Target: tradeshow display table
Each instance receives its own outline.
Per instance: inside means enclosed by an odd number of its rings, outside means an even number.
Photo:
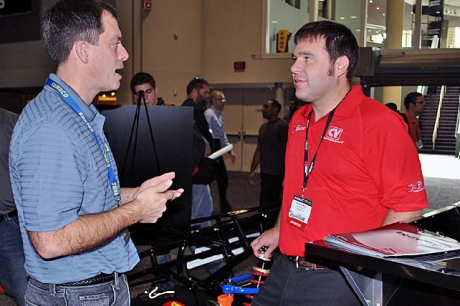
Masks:
[[[305,244],[306,258],[313,262],[328,262],[339,266],[344,275],[363,305],[383,306],[388,305],[443,305],[460,305],[460,250],[427,255],[394,257],[377,257],[353,253],[340,249],[330,247],[322,240],[321,240]],[[459,240],[460,219],[460,209],[458,203],[428,214],[411,224]]]

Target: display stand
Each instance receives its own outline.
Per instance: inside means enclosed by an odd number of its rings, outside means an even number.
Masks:
[[[460,251],[449,252],[440,254],[398,258],[383,258],[368,256],[352,253],[337,249],[330,248],[322,240],[312,243],[305,243],[306,258],[310,261],[326,261],[338,265],[352,288],[357,295],[362,305],[371,305],[376,306],[391,305],[393,299],[401,290],[403,298],[409,299],[406,305],[433,305],[431,298],[448,300],[446,305],[453,305],[460,302]],[[427,230],[440,232],[449,237],[459,240],[459,236],[460,202],[451,206],[435,211],[412,223]],[[420,289],[419,300],[411,302],[412,297],[404,295],[404,290],[408,290],[405,283],[416,282]],[[435,305],[441,305],[437,301]]]

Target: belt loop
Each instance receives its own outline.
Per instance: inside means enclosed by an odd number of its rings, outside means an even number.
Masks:
[[[119,277],[119,274],[116,272],[114,272],[114,285],[117,291],[118,290],[120,289]]]
[[[55,284],[51,284],[50,282],[49,286],[49,290],[53,295],[56,294],[56,286]]]

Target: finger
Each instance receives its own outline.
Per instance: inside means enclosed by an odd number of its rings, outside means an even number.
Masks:
[[[274,248],[270,246],[269,246],[267,250],[266,250],[264,255],[267,259],[271,257],[272,256],[272,252],[273,252],[275,248]]]
[[[253,252],[256,257],[259,257],[260,255],[260,248],[261,246],[259,244],[259,238],[256,238],[251,244],[252,249],[253,247]]]
[[[153,178],[152,178],[146,181],[145,183],[152,187],[157,186],[168,180],[171,180],[175,178],[175,173],[173,172],[169,172]]]
[[[173,182],[171,179],[167,179],[169,180],[164,181],[161,183],[155,186],[153,186],[157,191],[161,193],[164,193],[169,190],[167,189],[170,188]],[[169,194],[168,197],[169,199]]]
[[[167,200],[171,201],[181,196],[184,191],[184,189],[179,189],[177,190],[169,190],[164,193],[166,193],[171,197]]]

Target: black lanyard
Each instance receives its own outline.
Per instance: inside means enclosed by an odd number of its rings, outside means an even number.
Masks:
[[[304,167],[304,180],[302,190],[302,198],[304,198],[304,193],[307,186],[307,183],[315,164],[317,154],[321,145],[325,135],[334,115],[336,109],[348,95],[352,89],[351,86],[348,91],[345,95],[330,113],[329,113],[324,130],[322,134],[320,142],[316,151],[309,166],[308,165],[308,137],[309,127],[313,110],[311,110],[307,118],[305,144]]]
[[[315,164],[315,163],[319,149],[323,141],[325,135],[334,115],[337,105],[329,114],[327,119],[326,124],[321,137],[320,142],[309,166],[308,163],[308,137],[309,127],[313,110],[311,111],[310,112],[307,118],[306,129],[305,145],[304,166],[304,180],[302,190],[302,199],[304,196],[304,192],[307,186],[307,183]]]

